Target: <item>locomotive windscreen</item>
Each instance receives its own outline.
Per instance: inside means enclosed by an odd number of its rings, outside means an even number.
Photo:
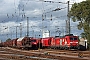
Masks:
[[[31,40],[31,42],[36,42],[36,40]]]
[[[70,37],[70,40],[77,40],[77,38],[75,37]]]

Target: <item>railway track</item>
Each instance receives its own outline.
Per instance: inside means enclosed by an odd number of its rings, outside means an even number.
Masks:
[[[82,51],[83,54],[84,52],[83,57],[78,57],[78,53],[81,51],[77,52],[79,51],[73,51],[59,50],[48,49],[44,49],[40,50],[42,49],[38,50],[31,50],[27,51],[25,50],[15,49],[7,47],[2,47],[4,48],[0,48],[0,60],[17,60],[15,59],[20,60],[77,60],[75,59],[80,60],[90,60],[90,52],[88,51]]]
[[[45,52],[56,54],[66,55],[77,56],[78,56],[79,53],[82,53],[83,55],[83,57],[90,57],[90,51],[84,51],[72,50],[60,50],[48,49],[45,49],[39,51],[42,52],[42,53]],[[40,50],[35,50],[35,52],[40,52],[38,51]]]

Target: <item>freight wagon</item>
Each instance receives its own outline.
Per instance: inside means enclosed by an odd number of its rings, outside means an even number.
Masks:
[[[16,47],[17,45],[17,40],[18,38],[14,39],[11,40],[13,40],[12,44],[14,45],[11,46]]]
[[[37,48],[37,40],[35,38],[31,37],[21,37],[23,38],[19,38],[17,41],[17,47],[23,49],[28,49],[33,48]]]
[[[8,47],[12,47],[17,48],[24,49],[37,48],[37,42],[38,42],[35,38],[31,37],[20,37],[22,38],[12,39],[12,40],[0,43],[2,46]]]
[[[0,40],[0,47],[2,47],[2,40]]]

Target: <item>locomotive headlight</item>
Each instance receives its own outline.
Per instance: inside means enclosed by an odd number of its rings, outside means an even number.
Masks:
[[[74,42],[77,43],[79,42]]]
[[[38,43],[32,43],[36,45]]]
[[[69,42],[72,43],[74,42]]]

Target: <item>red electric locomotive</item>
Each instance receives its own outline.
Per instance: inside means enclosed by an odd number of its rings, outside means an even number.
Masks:
[[[51,44],[51,48],[60,49],[65,49],[67,45],[67,42],[65,38],[56,37],[52,39]]]
[[[69,48],[73,48],[76,49],[74,48],[78,49],[79,44],[78,46],[79,43],[78,36],[68,35],[66,35],[65,38],[67,42],[67,47]]]
[[[78,49],[78,44],[79,40],[78,42],[78,36],[75,36],[71,34],[70,35],[66,35],[62,37],[52,37],[42,38],[40,44],[41,45],[43,46],[41,47],[46,47],[58,49]]]
[[[44,48],[47,48],[51,46],[51,41],[53,37],[48,37],[46,38],[42,38],[41,41],[40,45],[43,45],[40,47]]]

